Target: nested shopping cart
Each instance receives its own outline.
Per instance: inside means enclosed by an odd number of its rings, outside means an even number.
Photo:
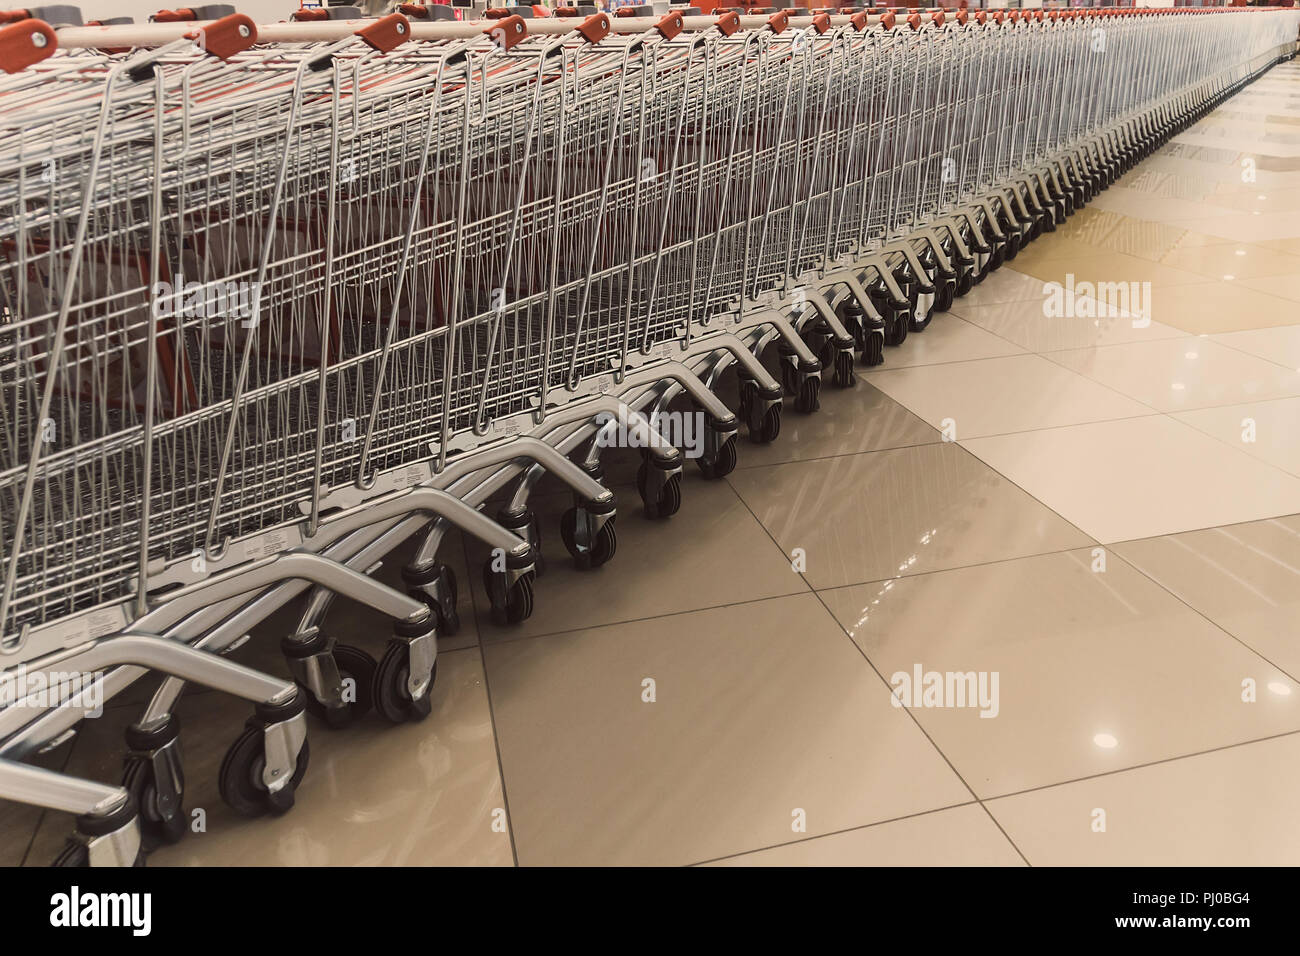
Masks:
[[[602,457],[620,443],[641,448],[638,488],[647,518],[667,519],[679,509],[686,458],[711,480],[737,466],[737,439],[776,440],[787,400],[802,415],[818,410],[823,378],[843,388],[961,294],[1199,113],[1295,48],[1296,13],[1146,14],[790,13],[762,15],[500,18],[480,24],[391,16],[356,22],[310,17],[259,27],[246,17],[56,30],[27,17],[0,28],[0,360],[1,667],[11,687],[32,673],[78,675],[55,700],[11,694],[0,711],[0,796],[76,813],[78,826],[61,863],[121,864],[187,829],[176,704],[187,681],[248,698],[256,711],[219,770],[225,800],[245,815],[287,811],[307,768],[306,712],[341,728],[373,708],[395,723],[429,714],[439,639],[458,629],[456,578],[439,553],[453,527],[488,546],[482,584],[497,624],[519,623],[532,612],[542,541],[528,498],[545,473],[573,491],[559,537],[580,569],[605,566],[617,551],[615,495],[603,484]],[[129,732],[122,787],[76,780],[20,762],[74,733],[81,719],[152,670],[167,676]],[[270,679],[224,656],[291,602],[299,616],[281,643],[293,680]],[[328,631],[328,609],[342,595],[392,619],[392,636],[378,658]],[[380,562],[415,536],[401,591],[374,578]],[[698,429],[675,427],[672,411],[686,407]]]

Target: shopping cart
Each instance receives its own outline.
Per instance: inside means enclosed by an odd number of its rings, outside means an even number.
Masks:
[[[186,830],[176,702],[190,680],[253,700],[256,714],[220,768],[222,796],[243,814],[286,811],[307,767],[305,710],[340,728],[372,708],[395,723],[428,715],[440,637],[455,632],[458,582],[438,553],[454,527],[490,548],[482,579],[497,624],[530,616],[542,542],[528,499],[545,473],[573,491],[559,537],[580,569],[604,566],[617,551],[614,495],[603,485],[602,455],[621,443],[641,448],[638,487],[647,518],[676,513],[686,457],[709,479],[735,468],[741,427],[757,442],[776,439],[786,398],[803,414],[817,410],[822,376],[851,387],[856,351],[868,365],[1107,184],[1130,163],[1295,47],[1295,13],[1065,15],[798,13],[493,19],[490,23],[312,19],[258,27],[245,17],[56,31],[28,17],[0,30],[0,241],[2,264],[0,515],[4,544],[3,672],[88,675],[42,705],[29,693],[0,709],[0,795],[80,815],[63,863],[133,863],[141,843],[176,839]],[[83,717],[151,670],[168,675],[130,731],[124,786],[106,788],[17,762],[68,737]],[[224,658],[272,613],[300,600],[298,623],[282,644],[294,681],[274,680]],[[380,660],[327,632],[328,608],[344,595],[395,621]],[[373,569],[408,538],[418,538],[399,591],[375,580]],[[686,404],[700,428],[673,428],[669,411]],[[722,398],[736,372],[736,412]]]

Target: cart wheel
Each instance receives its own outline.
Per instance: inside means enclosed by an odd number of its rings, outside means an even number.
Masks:
[[[854,372],[854,357],[852,351],[839,351],[835,356],[833,367],[834,371],[833,383],[840,388],[846,388],[852,386],[856,380]]]
[[[742,378],[739,383],[738,390],[738,413],[740,418],[748,418],[757,390],[757,384],[755,380]]]
[[[942,283],[937,291],[935,300],[931,309],[931,313],[948,312],[954,303],[957,285],[953,280],[947,280]]]
[[[588,570],[602,566],[613,557],[617,549],[617,537],[614,521],[612,517],[603,525],[588,550],[579,550],[576,540],[577,508],[570,508],[562,514],[560,527],[561,535],[565,545],[579,570]]]
[[[866,342],[862,350],[862,362],[869,367],[880,366],[884,361],[884,335],[873,330],[867,334]]]
[[[372,687],[376,665],[374,658],[365,651],[350,645],[336,644],[333,653],[340,677],[343,681],[351,680],[355,699],[342,707],[331,709],[325,707],[307,688],[303,687],[303,695],[308,712],[322,720],[332,729],[341,729],[350,725],[370,711],[373,705]]]
[[[293,806],[294,793],[305,775],[309,760],[309,744],[305,739],[298,754],[293,773],[288,783],[276,794],[271,794],[261,780],[265,762],[263,729],[259,724],[246,727],[227,752],[219,771],[219,791],[224,802],[242,816],[254,817],[285,812]]]
[[[733,435],[719,448],[718,453],[714,461],[710,463],[703,457],[696,458],[695,461],[703,477],[710,480],[720,479],[733,471],[737,463],[737,451]]]
[[[680,474],[673,474],[665,483],[660,498],[656,501],[648,501],[647,466],[644,462],[638,469],[637,484],[644,506],[646,517],[652,520],[667,518],[677,513],[681,505]]]
[[[435,660],[428,686],[418,699],[412,699],[407,684],[409,672],[409,646],[405,641],[393,640],[389,644],[382,659],[372,674],[373,694],[376,708],[383,717],[394,724],[424,720],[431,711],[431,691],[436,680],[437,664]]]
[[[907,278],[901,284],[907,299],[909,307],[913,315],[918,311],[919,298],[920,294],[920,285],[918,281],[912,278]]]
[[[76,840],[70,838],[50,866],[58,868],[89,868],[89,854],[88,847]]]
[[[821,382],[819,378],[809,378],[804,381],[800,387],[795,403],[795,409],[802,413],[809,414],[817,411],[820,406],[819,395]]]
[[[836,343],[834,338],[828,338],[819,351],[818,356],[822,369],[826,370],[835,369],[832,380],[836,387],[841,388],[847,387],[853,384],[851,354]],[[847,382],[842,381],[842,371],[839,363],[841,354],[849,354],[848,369],[850,376]]]
[[[910,320],[891,309],[885,316],[884,344],[895,347],[901,345],[906,339],[909,327]]]
[[[533,573],[528,573],[523,575],[511,585],[506,595],[504,604],[498,604],[496,598],[492,596],[491,618],[494,623],[500,626],[520,623],[529,618],[534,608]],[[485,589],[490,596],[495,595],[491,579],[499,572],[493,571],[491,559],[484,565],[484,575]]]
[[[1012,229],[1007,236],[1004,260],[1008,262],[1014,260],[1018,254],[1021,248],[1022,240],[1021,234],[1018,230]]]
[[[457,577],[453,569],[446,565],[441,565],[439,572],[443,584],[450,597],[450,612],[444,612],[442,608],[434,602],[432,609],[436,616],[439,635],[443,637],[450,637],[455,635],[459,632],[461,624],[458,611],[459,593]]]
[[[787,395],[794,395],[798,388],[798,373],[793,361],[787,361],[783,355],[780,363],[782,384],[784,390]]]
[[[166,817],[158,804],[158,797],[152,760],[140,757],[126,757],[126,768],[123,777],[123,785],[131,794],[140,810],[139,819],[142,852],[148,852],[161,846],[175,844],[186,834],[188,821],[182,805],[177,807],[172,816]]]
[[[1001,267],[1005,260],[1005,240],[994,240],[993,246],[993,250],[990,255],[983,272],[984,277]]]
[[[753,442],[764,444],[771,443],[779,436],[781,424],[781,405],[777,404],[768,408],[759,422],[755,420],[756,416],[751,414],[749,425],[750,429],[750,437]]]
[[[909,320],[908,327],[910,332],[919,333],[924,331],[930,323],[934,314],[933,306],[926,314],[923,319],[917,318],[917,310],[914,309],[912,316]]]

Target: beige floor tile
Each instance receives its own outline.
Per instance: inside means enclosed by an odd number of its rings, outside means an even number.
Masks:
[[[1193,232],[1164,224],[1130,217],[1116,212],[1084,208],[1059,229],[1057,234],[1083,241],[1094,247],[1118,253],[1159,261],[1162,256],[1174,251],[1216,247],[1232,241],[1222,237]]]
[[[1244,279],[1242,284],[1257,291],[1289,300],[1292,304],[1292,316],[1300,320],[1300,297],[1300,262],[1284,274],[1278,274],[1270,276]]]
[[[1262,241],[1259,245],[1295,256],[1300,257],[1300,238],[1282,238]]]
[[[1240,190],[1230,194],[1217,193],[1209,200],[1217,205],[1223,206],[1237,212],[1269,214],[1285,211],[1292,212],[1300,212],[1300,189],[1269,188],[1262,190]]]
[[[1300,678],[1300,555],[1300,517],[1292,516],[1115,544],[1114,551],[1152,577],[1158,583],[1294,677]]]
[[[0,804],[0,866],[15,867],[22,865],[42,815],[41,808],[6,801]],[[48,864],[52,858],[36,861],[41,864]]]
[[[1163,338],[1179,338],[1189,335],[1182,330],[1159,322],[1140,319],[1104,307],[1094,299],[1076,298],[1074,309],[1060,310],[1069,314],[1056,314],[1043,294],[1035,300],[988,306],[970,306],[963,300],[954,307],[965,320],[1031,351],[1043,352]]]
[[[913,695],[911,711],[965,781],[983,798],[1055,783],[1300,728],[1300,686],[1293,696],[1270,695],[1257,706],[1241,702],[1242,680],[1293,686],[1286,676],[1112,554],[1098,572],[1098,551],[1082,550],[905,578],[820,593],[877,669],[892,682],[915,671],[980,675],[986,682],[979,706],[917,706]]]
[[[965,316],[961,306],[974,307],[1026,301],[1041,301],[1043,296],[1041,279],[1022,273],[1009,266],[1005,266],[988,275],[965,296],[957,300],[954,310],[958,315]]]
[[[1033,866],[1293,866],[1300,865],[1300,821],[1295,812],[1295,793],[1300,781],[1300,736],[1292,735],[996,800],[986,805]],[[1105,832],[1093,832],[1097,809],[1105,812]]]
[[[889,691],[813,595],[802,595],[539,639],[487,644],[485,652],[510,812],[521,865],[670,865],[705,861],[792,840],[796,811],[803,810],[807,835],[822,834],[969,801],[969,793],[905,713],[890,704]],[[654,680],[654,702],[643,701],[645,680]]]
[[[1300,476],[1300,397],[1263,402],[1181,412],[1174,417],[1216,438],[1232,448],[1238,448],[1257,458],[1294,475]]]
[[[0,801],[0,867],[15,867],[25,864],[43,866],[49,865],[61,849],[67,833],[60,833],[56,842],[36,839],[43,818],[48,812],[35,806],[8,801]],[[31,755],[24,763],[59,772],[66,764],[75,741],[67,741],[47,753]]]
[[[1217,343],[1247,353],[1280,365],[1300,371],[1300,325],[1286,326],[1221,334],[1211,337]]]
[[[967,322],[955,313],[937,315],[923,332],[910,334],[900,348],[886,350],[884,369],[905,368],[1018,354],[1024,351],[1021,347]],[[869,377],[875,370],[861,369],[862,373]]]
[[[1075,287],[1080,283],[1150,283],[1155,288],[1201,285],[1211,280],[1207,277],[1191,271],[1175,268],[1145,259],[1120,253],[1103,252],[1086,258],[1071,256],[1047,259],[1035,263],[1022,265],[1018,258],[1015,264],[1016,268],[1045,282],[1055,282],[1067,287],[1072,282]]]
[[[1049,359],[1150,407],[1169,412],[1300,395],[1300,373],[1199,337],[1191,340],[1169,339],[1050,353]]]
[[[1167,416],[1152,416],[969,440],[962,443],[980,459],[1098,541],[1113,542],[1172,533],[1300,512],[1300,480]]]
[[[1197,219],[1211,224],[1217,219],[1226,219],[1239,215],[1228,209],[1196,200],[1156,196],[1119,183],[1095,197],[1091,203],[1094,207],[1144,219],[1178,225],[1181,220]],[[1188,227],[1198,231],[1217,235],[1226,234],[1210,224],[1205,228]]]
[[[1055,260],[1080,260],[1113,254],[1105,246],[1091,242],[1082,237],[1071,237],[1063,236],[1058,232],[1043,236],[1020,252],[1012,264],[1017,271],[1029,273],[1032,267],[1036,268],[1046,264],[1050,264]]]
[[[1017,355],[1001,358],[874,372],[870,376],[871,384],[953,439],[1152,414],[1152,409],[1036,355]]]
[[[707,481],[692,473],[683,476],[681,509],[675,516],[658,522],[645,519],[636,487],[615,486],[621,515],[617,518],[618,550],[608,565],[589,571],[576,570],[560,539],[559,522],[562,512],[573,505],[571,496],[551,496],[531,503],[538,517],[547,564],[544,574],[536,581],[534,614],[527,620],[514,626],[497,626],[490,622],[490,606],[482,588],[481,567],[489,558],[485,546],[470,545],[471,566],[481,569],[471,580],[484,641],[513,639],[807,591],[807,586],[726,481]],[[763,468],[746,469],[761,474]]]
[[[1173,412],[1300,395],[1300,372],[1216,343],[1206,338],[1138,342],[1087,349],[1052,352],[1048,358],[1157,410]]]
[[[803,548],[807,569],[805,577],[816,589],[1082,546],[1088,538],[954,443],[942,443],[811,462],[779,465],[735,472],[729,480],[787,555]]]
[[[787,844],[717,861],[708,865],[733,867],[877,866],[1024,866],[1024,861],[985,811],[975,803]]]
[[[741,469],[790,461],[806,460],[939,441],[941,436],[912,413],[886,396],[867,381],[860,367],[857,383],[850,389],[825,388],[821,394],[821,408],[813,415],[789,414],[783,417],[780,437],[774,442],[765,445],[742,440],[739,446],[737,467]],[[890,358],[906,353],[911,342],[910,336],[905,347],[887,352]]]
[[[218,693],[184,699],[180,709],[188,810],[204,809],[208,831],[188,834],[178,844],[155,851],[149,858],[150,866],[337,865],[510,865],[513,861],[509,833],[493,831],[494,811],[504,806],[484,678],[477,648],[440,654],[431,715],[423,722],[393,727],[374,714],[346,731],[330,733],[314,725],[309,729],[310,762],[293,810],[281,817],[250,820],[237,816],[221,802],[216,783],[221,760],[252,708]],[[123,720],[89,721],[67,769],[97,779],[115,781],[121,769]],[[68,815],[48,814],[41,835],[56,848],[72,825]]]
[[[1196,273],[1214,279],[1227,280],[1231,277],[1261,291],[1273,291],[1258,284],[1259,277],[1278,277],[1300,273],[1300,261],[1297,257],[1256,244],[1242,243],[1229,243],[1221,245],[1174,249],[1162,255],[1151,257],[1160,263]]]
[[[1241,242],[1259,242],[1272,239],[1294,238],[1300,235],[1300,217],[1292,212],[1263,213],[1258,211],[1251,213],[1238,213],[1223,208],[1220,215],[1196,215],[1186,218],[1167,220],[1169,224],[1195,232],[1211,233]]]
[[[1192,200],[1198,202],[1203,202],[1214,193],[1214,183],[1199,176],[1149,170],[1140,165],[1121,185],[1122,188],[1131,189],[1142,193],[1149,197],[1162,197]]]
[[[1296,305],[1288,300],[1253,289],[1240,281],[1204,283],[1180,288],[1171,287],[1152,288],[1151,303],[1151,320],[1195,334],[1211,334],[1296,324]]]

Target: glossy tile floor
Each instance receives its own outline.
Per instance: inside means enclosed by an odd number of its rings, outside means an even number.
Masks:
[[[1292,159],[1300,115],[1300,62],[1278,67],[1169,144],[1054,233],[1038,241],[845,391],[827,388],[818,415],[787,414],[780,440],[766,448],[742,442],[740,466],[725,482],[685,476],[683,509],[669,522],[644,521],[627,461],[611,461],[611,480],[625,505],[614,562],[584,575],[563,562],[556,527],[568,496],[544,493],[534,503],[551,546],[534,616],[517,629],[492,627],[475,573],[483,553],[454,539],[447,546],[462,583],[462,633],[443,641],[432,717],[420,724],[389,728],[375,715],[345,733],[313,726],[311,767],[292,814],[256,822],[233,819],[216,794],[216,769],[247,710],[216,693],[188,694],[182,706],[189,808],[203,810],[205,829],[151,856],[150,864],[990,864],[1300,864],[1300,250],[1300,165]],[[145,689],[118,700],[75,741],[42,758],[71,772],[111,780],[118,771],[120,729],[138,713]],[[47,863],[70,825],[64,816],[0,807],[0,863]],[[336,635],[379,652],[387,627],[354,607],[339,606],[330,622]],[[281,673],[275,639],[290,623],[277,618],[238,656]],[[940,693],[890,696],[917,672],[974,675]],[[1089,295],[1082,283],[1125,283],[1126,302]],[[1074,300],[1053,312],[1048,282],[1075,288]],[[395,583],[400,556],[381,572]]]

